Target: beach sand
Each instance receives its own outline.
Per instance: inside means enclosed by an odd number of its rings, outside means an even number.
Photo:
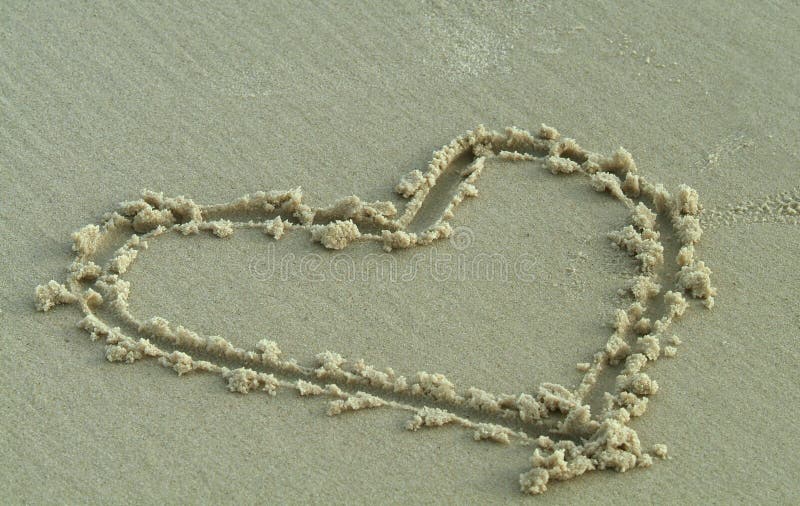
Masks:
[[[0,74],[0,229],[5,240],[0,287],[0,380],[2,386],[0,494],[3,503],[273,502],[278,503],[793,503],[800,499],[795,473],[800,447],[793,432],[800,396],[796,390],[800,224],[797,46],[800,9],[789,1],[753,6],[691,1],[625,8],[585,1],[567,8],[527,2],[423,3],[342,7],[221,5],[217,3],[37,5],[0,5],[3,39]],[[548,428],[506,419],[429,391],[386,393],[329,372],[305,378],[376,397],[298,396],[298,371],[276,374],[274,395],[250,391],[238,355],[208,352],[197,357],[225,370],[178,375],[152,358],[125,365],[127,346],[94,341],[77,324],[84,316],[76,303],[36,312],[35,287],[51,280],[64,284],[73,257],[71,233],[151,190],[206,205],[228,203],[246,194],[302,188],[303,202],[316,211],[354,194],[363,202],[391,202],[401,216],[408,200],[394,189],[412,170],[426,171],[433,152],[481,124],[502,133],[513,125],[539,135],[542,122],[601,157],[624,146],[642,177],[676,195],[684,183],[700,194],[702,235],[695,254],[710,267],[717,294],[711,310],[686,293],[690,308],[660,337],[662,354],[678,335],[677,355],[646,367],[659,391],[640,391],[648,410],[623,426],[634,430],[653,467],[592,472],[563,483],[553,476],[544,494],[532,497],[520,490],[520,475],[532,470],[533,439]],[[206,219],[210,233],[165,235],[143,250],[124,276],[131,284],[130,311],[144,318],[154,315],[252,351],[266,338],[310,371],[326,350],[410,378],[418,371],[444,374],[462,393],[472,386],[495,393],[535,395],[544,382],[576,389],[585,375],[575,364],[590,363],[611,337],[615,311],[632,303],[621,290],[640,266],[606,236],[630,223],[629,208],[592,188],[587,175],[550,174],[541,160],[512,162],[492,153],[475,184],[477,198],[467,198],[454,210],[448,237],[407,249],[384,238],[375,222],[352,245],[341,239],[348,228],[302,225],[302,209],[283,209],[292,229],[277,240],[261,230],[236,229],[229,238],[225,223]],[[436,224],[464,177],[444,175],[412,223],[397,229],[421,234]],[[450,409],[465,423],[408,431],[405,426],[423,406]],[[532,440],[474,441],[472,421],[523,430]],[[664,264],[673,266],[680,243],[663,218]],[[365,400],[393,405],[328,417],[332,399],[343,410]],[[594,388],[614,393],[617,370],[609,369]],[[260,212],[240,209],[227,218],[237,223],[262,217]],[[662,292],[687,288],[666,274]],[[271,380],[258,375],[257,388],[271,391]],[[151,339],[168,352],[188,349]],[[581,441],[576,429],[555,439]],[[593,399],[592,413],[602,413],[602,399]],[[170,355],[169,368],[188,363]],[[96,259],[103,266],[114,250]]]

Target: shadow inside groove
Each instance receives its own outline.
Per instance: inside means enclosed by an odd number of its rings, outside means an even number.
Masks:
[[[450,202],[463,178],[461,174],[474,159],[474,155],[469,151],[454,160],[439,177],[436,183],[431,189],[422,206],[409,226],[407,231],[417,233],[427,230],[437,222]]]

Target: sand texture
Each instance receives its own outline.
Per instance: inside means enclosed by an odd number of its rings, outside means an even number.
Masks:
[[[756,6],[676,2],[625,9],[588,2],[562,9],[538,2],[479,2],[329,7],[206,3],[61,5],[5,4],[0,7],[5,47],[0,57],[0,227],[6,240],[0,296],[0,383],[3,387],[0,499],[4,503],[270,502],[275,503],[794,503],[800,496],[794,476],[800,450],[792,430],[798,415],[800,220],[797,45],[800,10],[790,2]]]

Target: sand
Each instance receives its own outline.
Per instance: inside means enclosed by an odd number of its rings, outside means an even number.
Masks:
[[[798,449],[790,429],[798,411],[795,385],[798,266],[797,98],[789,48],[799,13],[794,6],[735,8],[694,4],[636,8],[627,13],[593,3],[566,11],[536,4],[477,3],[467,8],[425,3],[413,8],[275,9],[209,5],[70,8],[2,7],[5,27],[0,219],[7,245],[1,304],[5,442],[1,445],[3,502],[275,501],[280,502],[483,502],[542,501],[792,502],[800,495],[791,477]]]

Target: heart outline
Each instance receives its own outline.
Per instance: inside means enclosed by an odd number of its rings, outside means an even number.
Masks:
[[[612,468],[621,471],[637,466],[649,466],[653,458],[642,450],[635,431],[628,426],[631,416],[641,416],[658,386],[642,369],[661,355],[659,338],[688,307],[682,293],[687,292],[712,307],[716,290],[710,285],[710,270],[693,256],[701,231],[698,216],[701,208],[695,191],[683,185],[675,196],[640,176],[630,154],[621,148],[609,157],[590,152],[543,124],[536,136],[512,126],[501,133],[478,127],[435,152],[426,172],[414,171],[403,177],[394,190],[409,201],[399,218],[391,202],[364,202],[352,195],[325,207],[313,208],[304,204],[300,188],[283,192],[258,192],[225,204],[201,206],[183,197],[165,198],[162,194],[144,191],[140,200],[123,203],[99,226],[90,224],[73,234],[75,256],[65,285],[52,280],[36,289],[37,308],[45,312],[58,303],[79,303],[85,316],[78,324],[95,339],[105,339],[107,360],[129,362],[152,356],[181,375],[195,370],[215,373],[227,380],[229,390],[244,393],[260,388],[273,396],[278,388],[292,388],[302,395],[325,395],[335,398],[329,404],[329,414],[385,406],[415,413],[407,425],[410,430],[452,424],[473,430],[474,438],[508,443],[513,439],[535,447],[531,470],[519,477],[523,492],[544,493],[548,481],[568,479],[594,469]],[[631,212],[632,224],[610,235],[611,239],[639,261],[641,273],[629,287],[635,302],[626,310],[617,310],[613,335],[588,365],[580,385],[573,391],[556,384],[542,383],[535,395],[502,396],[474,388],[461,392],[442,375],[418,372],[412,380],[358,361],[344,368],[345,359],[332,351],[319,354],[316,368],[302,366],[290,358],[283,358],[275,342],[262,340],[254,350],[244,350],[217,336],[205,337],[155,316],[141,322],[127,310],[130,284],[121,278],[149,242],[171,231],[187,235],[205,231],[228,238],[236,228],[259,228],[278,239],[286,230],[299,229],[309,233],[312,241],[331,249],[343,249],[355,241],[380,242],[386,251],[430,244],[453,233],[448,222],[463,199],[477,195],[476,183],[487,159],[494,157],[512,161],[542,160],[551,173],[588,175],[593,188],[621,200]],[[581,437],[582,446],[568,439],[555,443],[548,437],[531,438],[525,432],[494,423],[477,423],[443,409],[413,406],[360,391],[353,393],[339,388],[338,383],[363,386],[506,417],[542,426],[552,413],[563,415],[563,420],[550,428],[565,436]],[[656,270],[664,261],[655,216],[667,217],[682,247],[677,262],[680,269],[675,283],[682,291],[664,293],[668,313],[654,323],[643,316],[649,300],[661,291]],[[407,231],[437,181],[459,157],[471,154],[475,158],[462,175],[457,191],[437,221],[420,234]],[[625,366],[602,414],[593,416],[585,401],[603,370],[624,361]],[[97,316],[96,309],[107,303],[127,325],[148,336],[178,348],[169,354],[145,338],[133,339]],[[92,261],[93,257],[123,227],[135,231],[103,269]],[[258,223],[207,219],[211,214],[255,210],[279,215]],[[236,370],[190,357],[181,345],[244,364]],[[256,364],[283,374],[305,378],[289,381],[243,366]],[[632,345],[624,338],[633,332],[640,333],[646,334]],[[381,234],[360,231],[365,227],[377,228]],[[654,204],[655,213],[643,201],[646,197]],[[103,295],[84,284],[92,281]],[[333,380],[323,388],[317,381]],[[632,199],[642,197],[637,206]]]

